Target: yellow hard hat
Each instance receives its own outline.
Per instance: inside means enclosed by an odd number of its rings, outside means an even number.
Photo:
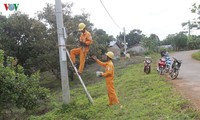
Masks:
[[[110,51],[106,53],[107,56],[112,59],[114,58],[114,53]]]
[[[77,26],[79,27],[79,31],[81,31],[87,26],[83,23],[81,23]]]

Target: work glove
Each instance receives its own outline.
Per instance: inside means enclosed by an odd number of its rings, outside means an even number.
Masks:
[[[104,76],[102,74],[104,73],[100,73],[100,77]]]
[[[87,46],[86,43],[85,43],[81,41],[80,42],[80,46],[84,47]]]
[[[97,77],[102,77],[103,72],[97,71],[96,74]]]
[[[97,59],[97,57],[96,56],[92,56],[92,59],[96,61]]]

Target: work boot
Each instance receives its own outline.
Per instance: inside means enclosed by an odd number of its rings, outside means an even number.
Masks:
[[[80,75],[83,73],[79,72],[77,73]]]
[[[79,68],[79,64],[78,63],[74,63],[74,66],[78,69]]]

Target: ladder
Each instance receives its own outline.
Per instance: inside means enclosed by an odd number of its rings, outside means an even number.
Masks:
[[[78,70],[77,69],[73,63],[70,57],[70,55],[68,49],[66,49],[66,52],[69,59],[75,71],[75,72],[77,75],[85,91],[89,101],[91,101],[89,102],[93,104],[93,100],[91,96],[87,90],[87,89],[81,77],[78,73]]]

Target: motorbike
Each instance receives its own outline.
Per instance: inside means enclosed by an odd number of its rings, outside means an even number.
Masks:
[[[144,72],[147,74],[149,74],[151,70],[151,57],[145,57],[144,66]]]
[[[169,59],[171,58],[167,56],[165,59],[166,59],[165,63],[166,62],[165,72],[168,73],[170,69],[170,67],[172,63],[171,59]]]
[[[164,70],[166,66],[165,58],[161,58],[158,64],[158,71],[161,76],[164,72]]]
[[[177,59],[173,57],[174,60],[173,60],[171,72],[169,74],[172,80],[176,79],[178,77],[180,69],[182,62],[182,60],[177,60]]]

